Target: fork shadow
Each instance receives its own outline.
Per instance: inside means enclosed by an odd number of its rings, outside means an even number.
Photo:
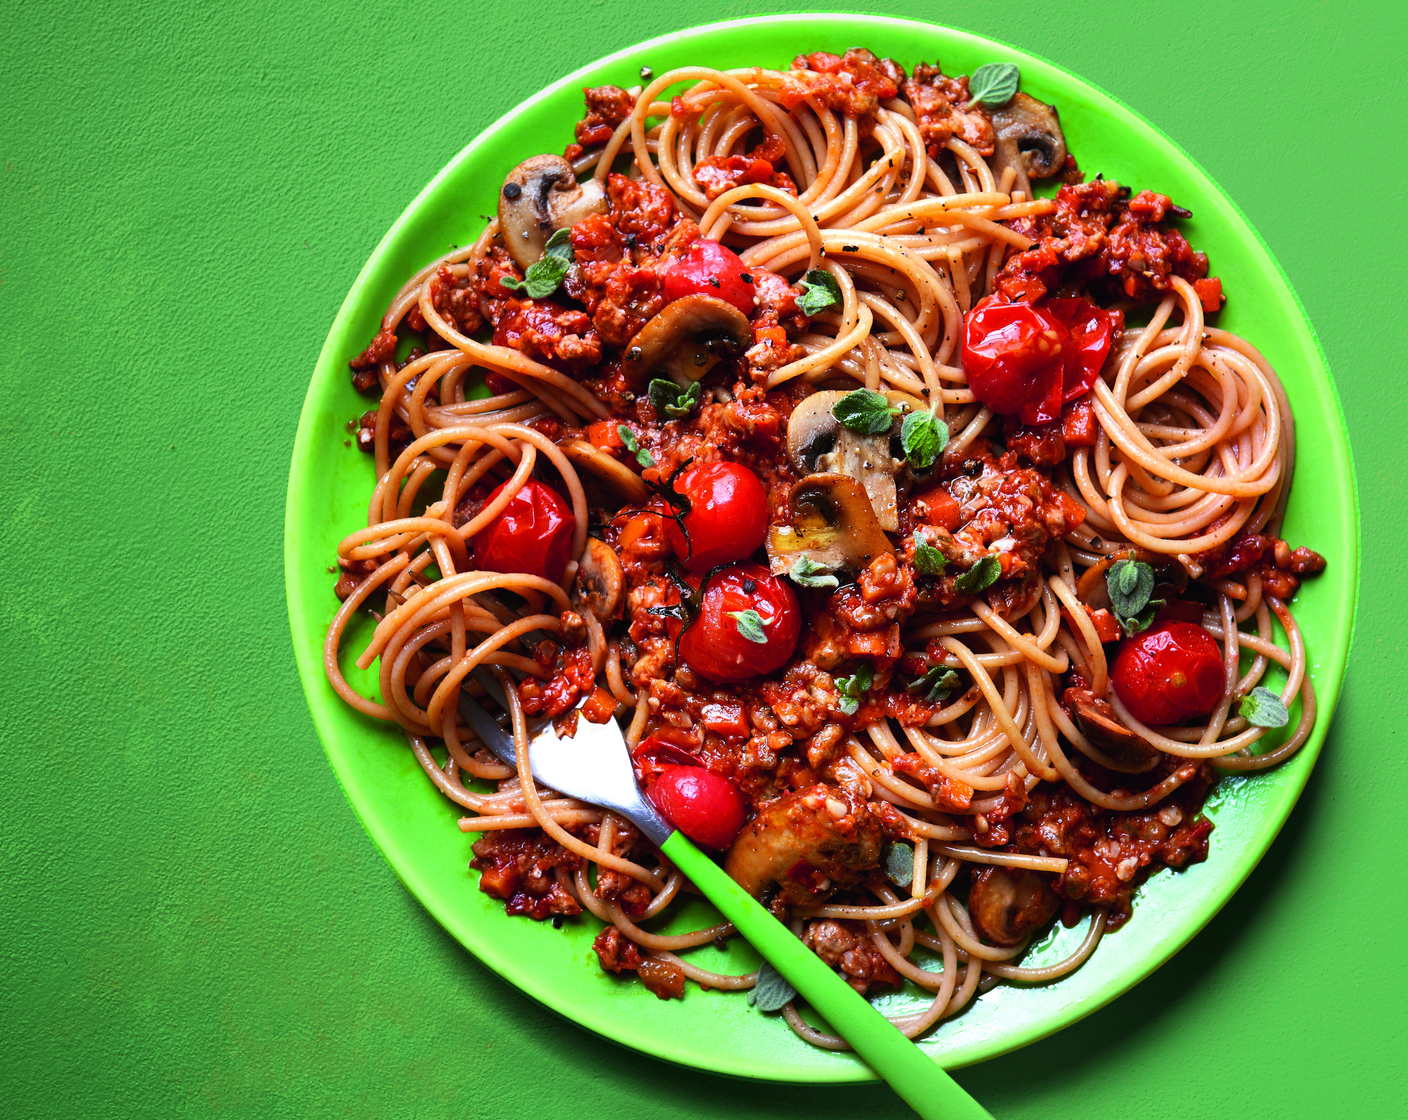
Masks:
[[[1287,874],[1306,854],[1313,822],[1325,812],[1339,776],[1335,768],[1321,760],[1278,837],[1241,889],[1186,947],[1137,987],[1077,1023],[1020,1050],[953,1073],[956,1080],[995,1115],[1022,1110],[1036,1096],[1058,1093],[1078,1069],[1080,1081],[1099,1080],[1106,1069],[1113,1079],[1124,1075],[1151,1035],[1190,1000],[1199,998],[1200,985],[1218,983],[1214,974],[1225,957],[1235,958],[1257,934],[1257,919],[1267,902],[1286,888]],[[650,1115],[744,1118],[782,1116],[851,1119],[859,1114],[878,1120],[914,1116],[886,1087],[875,1084],[811,1086],[747,1081],[656,1061],[582,1028],[563,1032],[563,1017],[528,997],[480,963],[418,905],[411,908],[449,957],[459,961],[468,982],[492,998],[492,1014],[520,1038],[551,1040],[551,1059],[565,1068],[550,1080],[558,1086],[573,1084],[576,1108],[584,1112],[622,1105],[621,1086],[649,1092]],[[503,1111],[492,1111],[496,1102],[487,1099],[473,1111],[474,1120],[517,1120],[525,1102],[503,1102]],[[1334,761],[1337,717],[1329,729],[1324,750]]]

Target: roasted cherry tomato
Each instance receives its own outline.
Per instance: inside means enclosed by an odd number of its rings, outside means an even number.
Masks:
[[[1053,298],[1043,302],[1040,308],[1053,316],[1067,329],[1069,340],[1065,350],[1063,384],[1063,404],[1090,392],[1108,357],[1117,320],[1122,323],[1122,315],[1117,312],[1108,312],[1081,298]]]
[[[1068,330],[1058,319],[1041,308],[1027,303],[1008,303],[993,295],[978,302],[965,319],[961,361],[970,387],[977,399],[1000,415],[1017,415],[1023,424],[1033,425],[1051,422],[1059,416],[1063,397],[1065,349],[1068,343]]]
[[[674,490],[690,499],[691,511],[683,516],[684,530],[674,520],[666,521],[666,534],[675,553],[689,572],[698,574],[722,564],[745,559],[762,545],[768,525],[767,500],[761,481],[750,469],[727,461],[692,465],[675,481]]]
[[[745,814],[744,800],[732,782],[700,766],[666,765],[661,770],[658,778],[649,789],[649,796],[663,816],[690,839],[707,848],[721,850],[730,846],[744,824]]]
[[[696,293],[714,296],[732,304],[746,316],[751,316],[754,310],[754,287],[750,280],[745,280],[746,269],[740,258],[732,251],[717,241],[701,238],[693,243],[684,254],[668,266],[663,277],[664,294],[671,301]]]
[[[1210,714],[1222,698],[1225,682],[1222,649],[1210,633],[1199,625],[1182,621],[1166,621],[1125,640],[1118,650],[1111,669],[1111,679],[1116,694],[1134,717],[1148,726],[1160,726]]]
[[[694,766],[704,766],[703,760],[688,749],[666,740],[661,735],[651,735],[642,741],[630,754],[638,783],[644,783],[647,777],[656,777],[667,765]]]
[[[567,565],[575,526],[571,507],[550,487],[531,478],[509,502],[505,509],[473,537],[475,562],[484,570],[510,573],[523,572],[543,577],[555,582],[560,581]],[[502,492],[506,483],[496,488],[489,496],[490,502]]]
[[[704,584],[700,614],[679,638],[679,656],[684,663],[713,683],[737,683],[778,670],[789,660],[797,644],[801,624],[798,600],[789,585],[756,563],[744,563],[719,571]],[[745,634],[755,626],[760,627],[762,642],[752,640]],[[750,611],[757,615],[756,619],[743,614]]]

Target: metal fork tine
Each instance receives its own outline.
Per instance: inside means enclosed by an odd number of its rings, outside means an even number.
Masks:
[[[501,727],[490,713],[472,697],[461,690],[459,701],[459,710],[480,740],[494,752],[500,759],[513,765],[517,756],[512,735]]]
[[[579,717],[575,735],[560,738],[551,720],[530,729],[529,758],[533,776],[538,783],[568,796],[606,807],[626,817],[659,845],[673,830],[639,791],[621,729],[613,719],[597,725]],[[516,756],[512,732],[505,730],[481,704],[462,691],[459,702],[460,711],[481,741],[506,763],[515,764]],[[507,708],[506,699],[496,679],[478,670],[473,674],[495,701]]]

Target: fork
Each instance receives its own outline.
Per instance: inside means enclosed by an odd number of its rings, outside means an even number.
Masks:
[[[614,719],[599,725],[579,718],[573,735],[560,736],[551,720],[529,726],[528,756],[533,779],[559,793],[601,806],[630,820],[684,874],[767,961],[829,1022],[854,1050],[923,1120],[992,1120],[991,1115],[872,1006],[654,808],[640,793],[621,730]],[[515,740],[479,702],[461,691],[459,709],[480,740],[505,762],[516,766]],[[509,710],[499,683],[484,672],[473,674],[505,711]]]

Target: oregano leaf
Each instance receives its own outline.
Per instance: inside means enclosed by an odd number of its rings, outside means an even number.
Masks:
[[[966,107],[971,108],[979,102],[990,107],[999,107],[1007,103],[1017,92],[1020,82],[1020,68],[1014,63],[989,63],[975,70],[969,80],[969,91],[971,98]]]
[[[655,378],[650,381],[648,388],[648,399],[658,413],[677,419],[687,416],[701,400],[702,386],[700,382],[693,382],[686,388],[681,388],[672,381],[662,378]]]
[[[748,609],[743,611],[731,612],[726,612],[727,616],[733,619],[739,634],[747,640],[756,644],[766,644],[768,640],[761,615],[756,610]]]
[[[839,707],[843,714],[852,715],[858,711],[862,697],[871,687],[874,677],[873,665],[868,662],[862,662],[850,677],[835,678],[835,682],[840,698]]]
[[[763,961],[759,968],[757,981],[753,989],[749,992],[748,1003],[764,1013],[773,1013],[781,1010],[797,996],[796,990],[770,963]]]
[[[939,549],[931,545],[925,544],[918,544],[914,552],[914,562],[916,570],[922,575],[941,575],[947,564],[947,560]]]
[[[949,431],[946,423],[930,411],[915,411],[906,416],[901,427],[901,443],[906,457],[916,470],[925,471],[932,467],[949,442]]]
[[[625,424],[618,424],[618,434],[627,450],[633,453],[636,459],[641,466],[646,468],[655,466],[655,460],[649,451],[640,447],[636,436]]]
[[[873,390],[861,388],[848,393],[834,404],[832,410],[833,417],[847,428],[864,435],[876,435],[890,430],[893,417],[900,411],[884,395]]]
[[[1265,687],[1256,687],[1240,701],[1238,714],[1249,723],[1259,727],[1276,728],[1285,726],[1289,721],[1289,713],[1279,694]]]
[[[906,686],[906,691],[924,694],[923,699],[930,704],[945,700],[959,683],[959,678],[955,671],[940,664],[929,669],[924,674]]]
[[[988,555],[983,557],[967,571],[957,577],[956,584],[957,589],[966,594],[975,594],[984,590],[997,582],[1001,574],[1001,564],[997,555]]]
[[[798,585],[811,588],[835,588],[840,585],[836,575],[828,573],[826,569],[806,556],[800,556],[787,574]]]
[[[804,276],[801,282],[802,293],[796,300],[799,309],[808,316],[813,316],[831,306],[839,306],[843,301],[838,281],[825,269],[811,269]]]
[[[531,299],[542,299],[551,295],[565,277],[574,259],[567,229],[558,229],[547,241],[543,255],[526,270],[524,281],[520,282],[512,278],[503,278],[500,282],[503,287],[516,291],[524,291]]]
[[[1156,580],[1151,565],[1141,561],[1123,559],[1114,563],[1106,572],[1106,584],[1113,611],[1119,623],[1129,635],[1147,630],[1164,601],[1151,598]]]
[[[915,865],[914,850],[911,846],[902,842],[893,842],[886,845],[882,852],[882,861],[887,878],[897,886],[909,889],[912,885]]]

